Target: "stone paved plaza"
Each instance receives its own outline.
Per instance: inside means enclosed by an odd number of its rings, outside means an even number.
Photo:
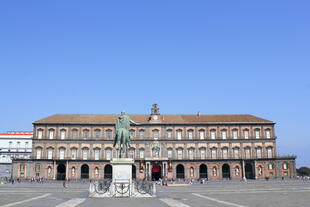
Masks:
[[[134,207],[146,206],[155,207],[227,207],[231,206],[238,207],[305,207],[310,206],[310,181],[294,180],[277,180],[273,181],[249,181],[245,183],[237,181],[209,181],[204,184],[194,184],[190,186],[169,187],[163,186],[157,186],[157,198],[107,198],[103,199],[95,198],[88,198],[88,189],[89,183],[69,183],[68,188],[64,189],[61,182],[47,183],[42,184],[36,183],[28,183],[4,184],[0,185],[0,207],[19,206],[27,207],[46,206],[50,207],[59,206],[65,207],[84,206],[90,206],[94,207],[99,206],[112,206],[119,207],[123,206]]]

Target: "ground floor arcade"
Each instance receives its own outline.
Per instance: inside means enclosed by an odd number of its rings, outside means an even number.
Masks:
[[[268,160],[203,160],[198,161],[188,160],[136,160],[132,167],[132,172],[133,178],[155,180],[166,178],[167,179],[243,179],[241,178],[254,179],[290,177],[295,177],[295,160],[291,159],[287,159],[279,160],[272,159]],[[109,161],[62,160],[15,160],[13,163],[13,177],[16,178],[27,178],[26,179],[38,177],[47,179],[60,180],[99,179],[112,179],[112,166]]]

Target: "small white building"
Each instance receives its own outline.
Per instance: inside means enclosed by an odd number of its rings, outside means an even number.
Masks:
[[[33,132],[31,131],[8,131],[6,132],[0,132],[0,177],[11,177],[12,165],[12,159],[16,158],[29,159],[30,159],[32,150],[32,142]]]

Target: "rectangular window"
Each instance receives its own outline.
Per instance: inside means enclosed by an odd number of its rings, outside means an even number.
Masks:
[[[172,158],[172,149],[168,149],[167,154],[168,158]]]
[[[216,134],[215,130],[212,130],[211,133],[211,139],[215,139],[216,138]]]
[[[204,139],[205,136],[203,135],[205,134],[203,130],[199,131],[199,133],[200,139]]]
[[[82,152],[82,158],[83,160],[87,160],[88,158],[88,149],[83,149]]]
[[[36,151],[36,157],[37,159],[41,159],[41,148],[38,148]]]
[[[191,131],[188,131],[188,137],[189,139],[193,139],[193,131],[189,130]]]
[[[244,130],[244,138],[247,139],[249,138],[249,131],[248,130]]]
[[[239,149],[238,148],[234,148],[233,153],[234,151],[234,158],[237,159],[239,158]]]
[[[48,150],[48,159],[52,159],[53,155],[53,150],[54,149],[50,148]]]
[[[54,137],[54,130],[50,130],[49,133],[49,139],[53,139]]]
[[[95,149],[94,152],[95,158],[94,156],[95,160],[99,160],[100,152],[100,150],[99,149]]]
[[[177,151],[178,159],[183,159],[183,150],[182,149],[178,149]]]
[[[233,139],[237,139],[238,133],[238,131],[237,130],[233,130]]]
[[[66,131],[65,130],[61,130],[61,139],[65,139],[66,133]]]
[[[194,150],[193,149],[189,149],[188,154],[189,152],[189,159],[194,159]]]
[[[25,142],[25,153],[28,149],[28,142]]]
[[[40,164],[36,164],[35,167],[35,172],[38,173],[40,172]]]
[[[181,140],[182,136],[182,131],[177,131],[177,139],[180,140]]]
[[[257,149],[257,158],[261,158],[262,157],[262,153],[261,148],[257,148],[256,151]]]
[[[205,149],[201,149],[200,151],[200,155],[201,159],[205,159],[206,157],[206,150]]]
[[[211,157],[212,159],[216,159],[217,157],[217,150],[214,148],[212,148],[211,151]]]
[[[245,151],[245,158],[248,159],[251,157],[250,152],[251,154],[250,148],[246,148]]]
[[[228,149],[227,148],[223,148],[222,151],[222,157],[223,159],[227,159],[228,157]]]
[[[71,151],[71,157],[74,161],[77,157],[77,149],[76,148],[72,148]]]
[[[43,130],[38,130],[38,139],[42,139],[43,135]]]
[[[64,148],[60,148],[59,151],[59,159],[64,159],[65,157],[65,149]]]
[[[111,150],[106,150],[106,158],[107,160],[111,160]]]
[[[140,149],[140,158],[142,158],[143,160],[144,156],[144,149]]]
[[[272,148],[267,148],[267,156],[268,158],[272,158]]]
[[[260,131],[259,130],[255,130],[255,138],[258,139],[260,138]]]
[[[159,137],[159,131],[158,130],[154,130],[153,133],[153,137],[156,141]]]
[[[144,139],[144,130],[140,130],[139,133],[139,135],[140,139]]]

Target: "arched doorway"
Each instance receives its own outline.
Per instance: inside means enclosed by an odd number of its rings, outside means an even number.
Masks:
[[[132,165],[132,179],[136,179],[136,166],[134,165]]]
[[[252,164],[248,163],[246,164],[245,165],[245,177],[248,179],[254,179],[254,175],[253,168]]]
[[[207,167],[205,164],[201,164],[199,168],[199,177],[200,179],[207,178],[208,178]]]
[[[83,164],[81,167],[81,179],[89,179],[89,166],[87,164]]]
[[[230,166],[228,164],[224,164],[222,167],[222,178],[230,179]]]
[[[66,178],[66,168],[65,164],[59,164],[57,167],[57,180],[65,180]]]
[[[182,164],[178,164],[180,165],[177,165],[176,170],[176,178],[184,179],[185,178],[184,167]]]
[[[104,179],[112,179],[112,166],[110,164],[106,164],[108,165],[105,165],[104,170]]]
[[[153,164],[152,167],[152,180],[155,181],[159,180],[161,177],[161,166],[157,163],[155,164]]]

